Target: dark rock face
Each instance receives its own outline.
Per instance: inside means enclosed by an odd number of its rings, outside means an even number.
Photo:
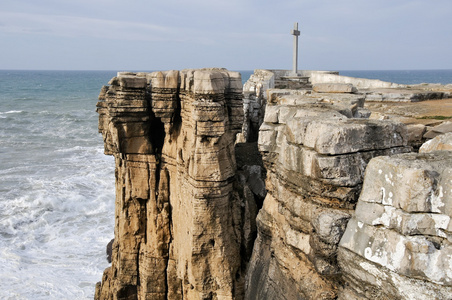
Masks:
[[[112,249],[114,241],[114,239],[113,239],[107,244],[106,249],[106,254],[107,260],[110,264],[112,261]]]

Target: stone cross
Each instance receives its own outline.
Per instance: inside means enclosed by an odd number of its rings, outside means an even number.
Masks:
[[[298,22],[295,22],[294,27],[294,28],[291,32],[292,35],[294,35],[293,50],[293,71],[294,75],[297,75],[298,67],[298,36],[300,35],[300,31],[298,29]]]

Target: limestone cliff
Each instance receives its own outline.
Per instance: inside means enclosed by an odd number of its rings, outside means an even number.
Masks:
[[[347,79],[347,82],[319,82],[319,78],[332,78],[329,73],[309,71],[299,78],[287,76],[285,71],[257,70],[242,90],[240,74],[222,68],[144,73],[119,73],[101,92],[98,103],[99,129],[103,136],[106,154],[115,156],[116,181],[115,239],[112,248],[112,264],[96,287],[95,299],[421,299],[452,299],[451,151],[433,151],[450,149],[450,136],[440,136],[420,148],[427,153],[409,153],[414,145],[426,141],[425,128],[418,129],[416,124],[407,125],[386,116],[370,119],[372,112],[364,106],[365,101],[411,101],[428,98],[435,93],[389,86],[381,91],[380,82]],[[318,80],[312,86],[306,82],[309,78]],[[379,90],[369,90],[377,83]]]
[[[249,211],[254,203],[247,203],[240,195],[240,185],[236,179],[236,163],[234,153],[235,136],[241,129],[243,120],[242,87],[240,74],[222,69],[204,69],[147,73],[118,73],[101,92],[98,103],[99,129],[102,133],[105,145],[105,153],[115,157],[116,169],[116,192],[115,237],[112,249],[112,266],[105,270],[102,281],[96,288],[95,299],[241,299],[244,293],[245,262],[241,258],[241,253],[251,252],[249,223],[254,221],[256,209]]]
[[[259,149],[262,153],[267,173],[266,185],[268,192],[257,219],[258,233],[247,277],[246,299],[336,299],[341,282],[341,273],[337,261],[337,248],[348,221],[351,216],[360,192],[366,166],[372,157],[404,152],[408,151],[405,125],[387,120],[379,121],[357,118],[361,114],[364,101],[362,96],[350,94],[323,94],[305,91],[270,90],[264,120],[259,133]]]

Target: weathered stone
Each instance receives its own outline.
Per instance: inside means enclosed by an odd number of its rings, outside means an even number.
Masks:
[[[290,132],[290,142],[303,145],[306,147],[312,148],[319,153],[324,154],[342,154],[377,149],[383,149],[400,146],[404,146],[407,144],[406,135],[406,129],[404,125],[387,120],[381,121],[354,119],[325,120],[314,118],[293,119],[287,122],[287,127]]]
[[[339,260],[338,260],[346,285],[340,290],[338,299],[342,300],[375,299],[388,299],[392,300],[401,299],[411,299],[415,300],[434,299],[449,299],[452,295],[452,288],[445,286],[438,286],[437,284],[411,277],[404,276],[392,271],[357,254],[344,248],[340,247],[338,251]]]
[[[443,122],[443,123],[437,126],[435,126],[432,130],[439,133],[443,134],[444,133],[452,132],[452,122],[448,121],[447,122]]]
[[[265,196],[267,192],[265,185],[265,182],[261,179],[263,179],[263,171],[261,166],[257,165],[249,165],[244,167],[244,171],[246,172],[247,181],[250,189],[253,193],[254,194],[262,198],[262,200]]]
[[[241,76],[222,69],[204,69],[145,73],[119,73],[108,88],[103,88],[99,97],[99,128],[104,138],[106,154],[114,154],[116,165],[116,207],[115,240],[112,249],[112,267],[105,270],[102,283],[96,287],[96,299],[242,299],[244,294],[244,273],[254,240],[256,210],[253,196],[247,196],[248,182],[243,186],[244,194],[242,199],[234,189],[236,174],[234,154],[234,136],[240,129],[237,125],[241,120],[239,85]],[[252,189],[262,194],[263,185],[255,180]],[[240,259],[242,249],[249,253],[247,258]]]
[[[425,153],[435,151],[452,151],[452,132],[448,133],[447,133],[439,135],[432,139],[426,142],[420,147],[419,152],[421,153]]]
[[[353,87],[353,85],[352,84],[332,83],[317,83],[313,85],[313,91],[320,93],[353,93],[357,91],[357,89]]]
[[[432,139],[439,135],[450,132],[452,132],[452,122],[445,122],[441,124],[429,129],[424,135],[423,137],[427,139]]]
[[[195,71],[194,74],[194,85],[193,92],[199,94],[224,93],[225,87],[224,79],[221,73],[217,72],[213,72]]]
[[[120,72],[98,95],[99,130],[103,135],[106,154],[114,154],[116,163],[116,204],[115,239],[111,249],[112,267],[105,270],[102,282],[96,285],[95,299],[431,299],[452,299],[452,247],[451,197],[452,185],[451,152],[399,155],[418,147],[425,137],[423,126],[401,124],[383,113],[374,120],[367,120],[371,112],[364,107],[364,99],[383,101],[417,101],[439,96],[436,92],[390,89],[393,85],[376,81],[330,76],[335,74],[303,71],[299,78],[291,77],[283,71],[257,70],[245,86],[242,100],[241,75],[221,68],[143,73]],[[308,76],[318,83],[321,76],[335,80],[339,85],[319,85],[310,91]],[[352,85],[370,89],[355,94]],[[233,145],[238,132],[241,144]],[[377,86],[389,89],[373,90]],[[441,126],[434,134],[442,132]]]
[[[357,108],[356,112],[353,115],[354,118],[362,118],[367,119],[371,116],[372,112],[369,110],[365,108]]]
[[[266,187],[268,192],[257,218],[258,235],[247,275],[247,285],[246,296],[252,299],[286,299],[286,286],[293,286],[289,299],[335,299],[338,295],[340,271],[337,265],[337,253],[338,245],[359,195],[367,162],[376,156],[408,152],[405,124],[389,121],[377,121],[353,118],[363,103],[362,96],[295,92],[294,90],[268,90],[270,105],[267,105],[263,123],[260,127],[258,143],[267,173]]]
[[[452,170],[447,167],[451,165],[451,153],[445,150],[443,155],[436,151],[435,154],[413,154],[399,155],[391,158],[385,157],[379,157],[372,160],[369,164],[366,170],[366,177],[368,180],[364,182],[363,190],[360,199],[362,201],[380,203],[384,205],[389,205],[402,209],[407,212],[427,212],[452,214],[452,204],[448,200],[451,183],[449,182]]]
[[[107,245],[106,248],[106,252],[107,260],[110,264],[112,260],[112,247],[114,240],[113,238]]]
[[[409,144],[419,142],[421,142],[426,129],[426,126],[421,124],[409,124],[406,126],[407,130],[407,136],[408,142]]]
[[[146,78],[138,77],[136,76],[124,75],[118,77],[119,81],[119,85],[123,88],[129,88],[134,89],[145,88],[147,84]]]
[[[452,279],[448,270],[452,261],[451,257],[452,249],[449,245],[436,245],[425,236],[417,236],[407,237],[387,229],[361,223],[353,218],[347,226],[347,230],[341,241],[340,246],[356,253],[370,261],[383,266],[394,272],[404,276],[417,278],[443,285],[452,286]]]
[[[314,229],[319,238],[325,242],[333,245],[338,244],[345,230],[346,225],[351,216],[349,213],[336,210],[326,210],[319,213],[313,218],[312,223]]]
[[[246,299],[265,299],[269,297],[273,299],[315,299],[334,299],[335,295],[335,290],[333,285],[323,278],[320,274],[316,272],[314,264],[308,260],[305,253],[310,251],[308,234],[282,227],[285,224],[283,215],[278,213],[278,203],[269,195],[267,195],[263,209],[259,212],[258,221],[258,225],[260,232],[255,244],[249,270],[247,276]],[[295,253],[292,249],[298,249]]]
[[[367,169],[362,191],[354,216],[349,222],[340,243],[338,260],[347,283],[342,294],[357,298],[361,297],[368,299],[376,295],[372,291],[380,291],[379,297],[391,299],[423,299],[427,298],[440,299],[449,299],[452,295],[452,274],[449,270],[452,263],[451,206],[452,152],[442,151],[429,154],[401,154],[390,157],[378,157],[371,160]]]

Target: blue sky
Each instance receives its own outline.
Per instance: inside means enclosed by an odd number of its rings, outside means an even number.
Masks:
[[[452,0],[446,0],[271,0],[229,0],[225,1],[201,0],[38,0],[0,0],[0,69],[152,70],[209,67],[225,67],[232,70],[246,70],[260,68],[292,69],[292,45],[293,37],[289,34],[294,22],[299,22],[301,34],[299,45],[299,69],[336,70],[419,69],[452,69]]]

